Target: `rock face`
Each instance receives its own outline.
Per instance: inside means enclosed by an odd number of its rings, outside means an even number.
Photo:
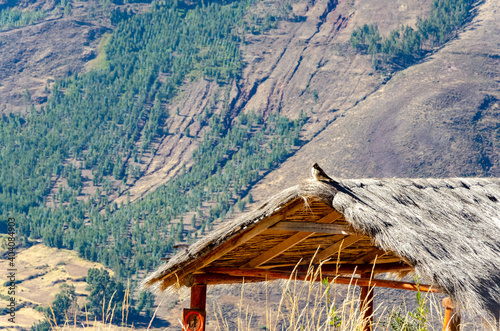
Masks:
[[[193,137],[201,137],[202,135],[200,123],[194,119],[205,107],[210,106],[220,110],[222,106],[220,100],[210,101],[214,99],[213,96],[219,94],[220,90],[215,82],[210,82],[202,79],[184,88],[180,93],[167,107],[169,115],[166,124],[171,134],[165,135],[153,143],[155,152],[153,155],[149,154],[144,157],[145,161],[141,169],[143,175],[135,181],[127,192],[131,202],[142,197],[149,192],[154,190],[176,175],[182,168],[185,163],[189,166],[193,150],[198,146],[198,141]],[[127,200],[126,194],[123,194],[115,200],[116,204]],[[188,128],[189,135],[186,134]]]
[[[374,73],[369,60],[355,54],[350,47],[349,39],[353,28],[364,24],[371,9],[367,8],[366,3],[356,4],[349,1],[323,0],[310,3],[300,3],[294,6],[294,15],[304,18],[305,22],[282,22],[277,30],[271,30],[266,35],[247,36],[243,49],[247,65],[240,84],[247,96],[243,111],[255,110],[264,114],[277,111],[291,118],[296,118],[303,110],[311,119],[303,136],[310,138],[323,129],[341,112],[351,108],[381,85],[383,78]],[[425,13],[426,4],[420,3],[414,8],[405,7],[405,11],[391,5],[389,9],[380,10],[388,15],[389,22],[383,22],[382,26],[394,28],[401,24],[406,23]],[[380,18],[373,22],[381,22]]]

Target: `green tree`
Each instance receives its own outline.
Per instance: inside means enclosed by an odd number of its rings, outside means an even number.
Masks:
[[[59,324],[63,323],[67,318],[68,311],[72,308],[77,311],[76,303],[77,304],[76,298],[75,287],[72,285],[62,284],[60,287],[61,291],[56,296],[50,307],[46,309],[45,316],[49,319]]]
[[[71,285],[64,284],[60,286],[61,291],[56,295],[55,299],[50,306],[44,309],[45,315],[45,319],[37,323],[31,327],[31,331],[47,331],[53,329],[53,325],[61,324],[63,323],[78,310],[77,301],[75,290],[75,286]]]
[[[140,292],[136,307],[138,313],[142,312],[144,309],[145,315],[146,317],[150,317],[152,314],[152,309],[154,305],[154,296],[151,292],[147,291],[143,291],[141,292]]]
[[[90,268],[86,280],[90,293],[88,299],[87,308],[88,306],[90,312],[100,320],[104,318],[108,322],[111,315],[115,316],[119,320],[121,317],[122,306],[125,293],[123,285],[115,280],[115,278],[110,276],[108,271],[104,269]]]
[[[405,68],[415,63],[428,53],[433,51],[456,35],[458,30],[470,19],[473,12],[472,7],[477,0],[434,0],[431,5],[429,17],[424,19],[419,17],[417,19],[416,29],[409,26],[403,26],[392,31],[388,37],[380,37],[377,26],[372,24],[366,24],[353,30],[350,40],[354,49],[372,55],[372,59],[375,69],[381,68],[391,70],[396,70]],[[378,63],[382,63],[381,67]]]

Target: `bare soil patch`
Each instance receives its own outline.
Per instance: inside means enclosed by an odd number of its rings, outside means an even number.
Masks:
[[[61,284],[74,285],[79,296],[79,303],[83,304],[86,300],[88,293],[85,289],[87,285],[84,280],[89,268],[104,268],[101,264],[87,261],[78,257],[76,252],[48,247],[42,244],[37,244],[29,248],[18,252],[15,260],[16,268],[16,278],[19,282],[17,289],[17,304],[25,307],[16,312],[16,325],[23,327],[28,328],[34,323],[43,318],[43,314],[35,310],[36,306],[48,307],[55,298],[55,294],[59,293],[59,288]],[[1,298],[0,303],[3,307],[8,303],[4,300],[8,298],[7,292],[8,288],[2,287],[0,291]],[[10,327],[11,323],[7,320],[7,316],[0,316],[0,328],[5,327]],[[0,260],[0,267],[3,271],[8,269],[8,260]]]

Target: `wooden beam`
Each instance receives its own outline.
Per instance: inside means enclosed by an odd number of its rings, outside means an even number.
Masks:
[[[267,230],[272,231],[270,230],[279,231],[298,231],[315,233],[319,233],[339,235],[347,235],[354,234],[354,232],[346,226],[342,224],[321,224],[312,222],[290,221],[282,221]]]
[[[191,287],[190,309],[195,309],[203,311],[207,310],[206,309],[206,292],[207,288],[206,285],[195,285]]]
[[[257,268],[249,269],[244,269],[225,267],[209,267],[202,270],[205,272],[210,273],[221,274],[225,274],[233,276],[248,277],[253,277],[270,278],[277,279],[290,278],[291,271],[275,271],[263,269],[255,269]]]
[[[310,232],[299,232],[277,245],[243,265],[242,268],[253,268],[258,267],[284,252],[285,251],[301,242],[314,234],[314,231]],[[287,223],[301,223],[314,224],[318,226],[331,225],[333,224],[324,224],[333,222],[338,219],[340,214],[334,211],[319,220],[315,223],[307,222],[281,222],[277,223],[274,227],[269,228],[268,230],[272,230],[281,224]],[[288,229],[284,231],[296,231],[298,230],[290,230]]]
[[[325,224],[334,223],[334,222],[343,218],[343,215],[334,210],[328,214],[317,221],[315,222],[318,223]]]
[[[262,282],[268,280],[264,277],[253,277],[233,276],[221,274],[209,273],[205,273],[201,274],[197,274],[193,275],[193,285],[213,285],[230,284],[247,283]]]
[[[374,265],[372,264],[345,264],[333,265],[321,264],[321,273],[326,276],[332,276],[334,277],[340,274],[348,274],[375,273],[373,274],[409,270],[413,270],[413,267],[404,264],[397,262],[399,263],[391,263]],[[307,265],[296,265],[292,267],[283,267],[268,269],[237,268],[231,267],[208,267],[201,270],[206,273],[212,273],[238,275],[249,275],[262,277],[266,277],[273,272],[277,272],[289,275],[295,272],[302,274],[306,274],[311,266]],[[311,265],[315,269],[319,268],[319,265]],[[188,287],[192,285],[184,284]],[[189,279],[186,276],[185,279]],[[248,270],[249,274],[246,273]]]
[[[360,240],[365,236],[359,235],[350,235],[339,241],[333,245],[328,247],[321,251],[314,257],[313,264],[317,264],[335,254],[341,249],[348,247]]]
[[[344,219],[344,215],[343,215],[336,210],[334,210],[328,215],[326,216],[332,217],[335,221],[337,220]]]
[[[419,284],[398,281],[362,278],[339,277],[333,281],[336,283],[345,284],[354,284],[360,286],[370,286],[390,288],[416,291],[440,293],[438,289],[432,287],[431,285]]]
[[[212,273],[219,273],[233,276],[248,277],[267,278],[268,280],[275,279],[293,279],[310,281],[313,275],[301,272],[293,274],[289,272],[277,271],[261,269],[241,269],[217,267],[203,269]],[[397,281],[365,278],[341,277],[334,277],[330,280],[340,284],[349,284],[361,286],[371,286],[392,288],[425,292],[438,292],[440,291],[428,285]],[[322,281],[319,277],[313,281]]]
[[[331,275],[335,276],[339,274],[353,274],[372,273],[376,274],[383,273],[400,271],[413,270],[411,266],[398,262],[396,263],[390,263],[378,264],[374,266],[373,264],[337,264],[334,265],[330,264],[321,264],[321,271],[323,275]],[[274,271],[293,272],[294,268],[297,272],[307,272],[309,266],[304,265],[300,265],[300,266],[293,268],[276,268],[270,269]],[[313,268],[318,268],[318,265],[314,265]]]
[[[303,199],[297,198],[281,208],[273,214],[242,231],[234,235],[217,247],[207,252],[206,255],[193,261],[193,262],[174,271],[157,278],[149,281],[149,285],[157,281],[161,281],[160,288],[162,291],[174,284],[179,280],[182,280],[185,275],[192,273],[211,263],[256,236],[283,219],[289,214],[294,213],[303,208]],[[170,279],[166,280],[167,276]]]
[[[374,274],[383,273],[402,271],[410,271],[415,269],[411,266],[401,263],[401,260],[397,262],[383,263],[379,263],[374,266],[372,265],[374,264],[363,264],[358,267],[360,272],[370,272],[371,274],[372,270]]]
[[[337,266],[341,266],[338,273],[350,274],[354,273],[359,274],[364,270],[372,272],[371,271],[373,267],[373,263],[352,264],[353,263],[342,263],[336,259],[322,261],[321,264],[324,270],[336,269]],[[397,257],[382,260],[377,258],[376,266],[374,272],[375,274],[380,273],[394,272],[407,270],[411,271],[414,268],[406,264],[405,260]],[[291,262],[289,263],[280,263],[274,264],[268,263],[263,266],[259,266],[259,268],[270,270],[292,270],[297,266],[296,262]],[[298,265],[302,268],[307,268],[311,265],[318,267],[320,263],[312,264],[311,261],[303,261]],[[360,265],[369,269],[359,269]],[[353,269],[358,266],[357,270]]]
[[[391,257],[392,252],[387,252],[387,254],[386,256],[377,258],[376,264],[387,264],[391,263],[404,262],[405,260],[395,255]]]
[[[388,253],[376,247],[367,252],[362,253],[358,255],[353,263],[356,264],[364,263],[368,263],[375,259],[378,256],[382,256]]]

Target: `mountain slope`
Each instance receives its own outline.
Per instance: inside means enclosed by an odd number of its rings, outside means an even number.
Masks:
[[[478,15],[457,38],[421,63],[395,74],[386,84],[348,111],[339,114],[327,128],[307,144],[276,171],[268,175],[253,192],[255,196],[261,196],[271,187],[279,190],[293,183],[286,178],[308,178],[310,162],[318,161],[330,175],[342,177],[399,177],[494,176],[500,176],[498,160],[499,97],[499,69],[500,53],[497,46],[500,41],[498,35],[499,5],[493,1],[486,1],[477,8]]]
[[[246,33],[241,49],[244,65],[241,78],[232,85],[228,101],[233,115],[254,111],[265,116],[277,112],[290,118],[297,118],[302,111],[309,118],[301,133],[302,139],[308,141],[322,130],[341,113],[349,109],[378,89],[386,78],[376,73],[368,59],[355,53],[350,46],[349,37],[354,28],[375,17],[382,31],[389,31],[403,24],[413,24],[418,16],[425,16],[429,10],[431,1],[395,4],[388,0],[385,5],[362,2],[327,0],[315,1],[299,1],[293,4],[294,20],[282,20],[276,29],[271,29],[261,34]],[[184,152],[195,147],[189,145],[196,142],[188,137],[168,136],[162,139],[156,154],[142,177],[128,190],[132,201],[155,189],[170,178],[183,162],[190,162],[191,154]],[[172,116],[169,120],[178,124],[180,117],[188,120],[179,128],[182,133],[188,124],[196,125],[195,116],[215,94],[222,94],[210,83],[202,80],[184,86],[186,93],[167,104],[171,115],[178,109],[181,117]],[[268,9],[265,2],[256,2],[255,11]],[[190,130],[198,133],[200,127],[195,127]],[[116,201],[125,201],[124,195]]]
[[[60,9],[57,1],[47,0],[25,2],[21,1],[10,1],[5,5],[16,6],[17,10],[29,11],[37,9],[48,14],[42,21],[26,26],[16,28],[0,27],[0,93],[0,113],[25,112],[32,103],[38,107],[46,102],[50,94],[50,86],[56,80],[84,70],[85,64],[96,56],[98,43],[103,34],[112,30],[108,20],[102,15],[102,6],[95,2],[79,2],[73,3],[71,16],[64,15]],[[25,96],[28,90],[29,97]],[[0,4],[0,11],[8,9],[2,9]]]

